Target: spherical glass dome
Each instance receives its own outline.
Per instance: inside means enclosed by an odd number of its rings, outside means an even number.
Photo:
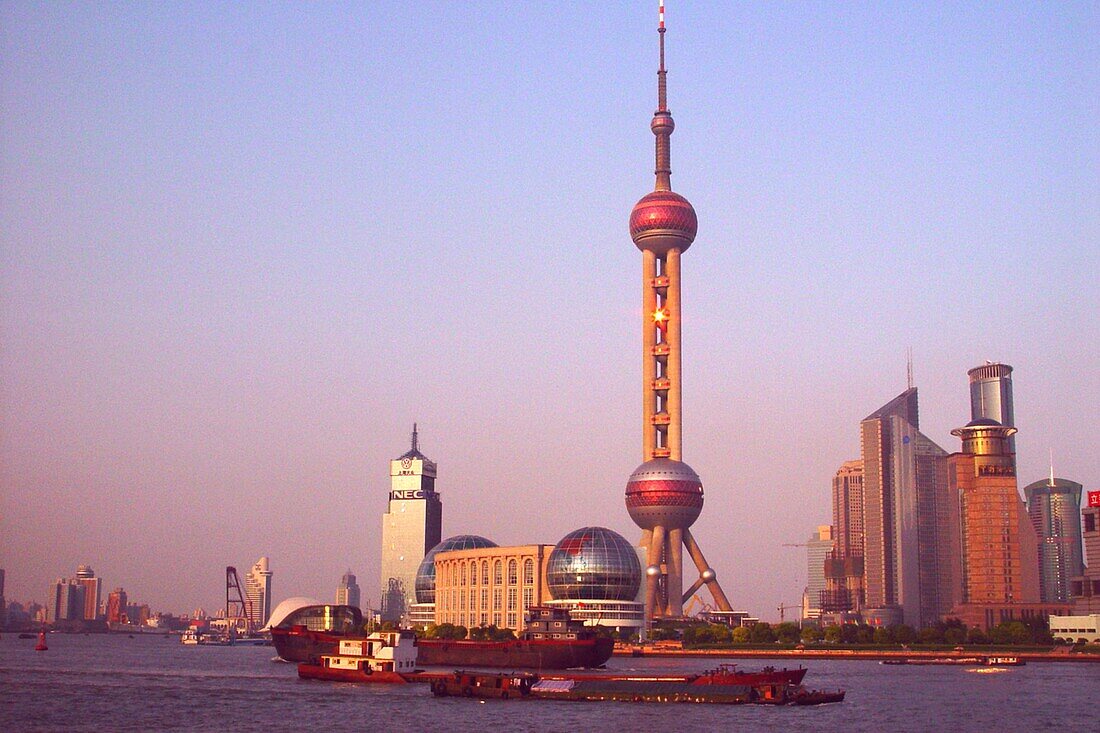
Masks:
[[[415,584],[416,603],[435,603],[435,571],[434,560],[437,553],[459,550],[496,547],[497,544],[483,537],[475,535],[458,535],[446,539],[431,549],[425,556],[418,569]]]
[[[555,547],[548,560],[547,577],[550,592],[555,600],[576,599],[633,601],[637,595],[641,578],[641,568],[635,549],[618,533],[602,527],[585,527],[567,534]]]

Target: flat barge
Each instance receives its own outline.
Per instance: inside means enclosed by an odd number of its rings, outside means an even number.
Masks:
[[[676,678],[640,677],[576,676],[547,679],[532,673],[486,673],[457,671],[450,675],[435,679],[430,687],[436,697],[458,697],[506,700],[544,700],[727,704],[812,705],[843,701],[845,693],[841,691],[832,692],[810,691],[800,685],[781,682],[757,684],[718,684],[686,682]]]

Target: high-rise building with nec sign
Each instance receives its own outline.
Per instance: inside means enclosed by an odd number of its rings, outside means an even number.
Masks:
[[[399,623],[407,620],[409,606],[415,602],[415,582],[418,568],[426,553],[441,541],[442,502],[435,490],[436,464],[419,451],[417,430],[414,424],[410,450],[390,462],[391,486],[387,510],[383,517],[381,565],[381,611],[383,620]]]

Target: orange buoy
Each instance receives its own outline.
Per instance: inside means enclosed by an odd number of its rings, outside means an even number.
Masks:
[[[44,630],[40,632],[37,645],[35,647],[35,651],[45,651],[49,649],[46,643],[46,634]]]

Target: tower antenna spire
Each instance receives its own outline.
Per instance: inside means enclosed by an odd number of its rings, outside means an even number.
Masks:
[[[914,385],[913,366],[912,348],[911,346],[907,348],[907,389],[912,389]]]
[[[658,25],[659,41],[658,98],[658,111],[667,111],[667,99],[665,59],[665,48],[664,35],[666,31],[664,17],[664,0],[659,0],[659,21]]]
[[[412,452],[418,452],[418,433],[417,424],[418,423],[414,422],[413,429],[411,436],[411,448]]]
[[[671,191],[670,137],[675,126],[667,105],[667,90],[665,60],[665,39],[664,0],[659,0],[658,29],[659,39],[658,106],[651,124],[651,128],[656,137],[656,163],[655,170],[656,178],[655,191]]]
[[[1050,461],[1049,486],[1054,488],[1055,484],[1055,479],[1053,465],[1053,455],[1052,448],[1048,448],[1049,453],[1050,457]]]

